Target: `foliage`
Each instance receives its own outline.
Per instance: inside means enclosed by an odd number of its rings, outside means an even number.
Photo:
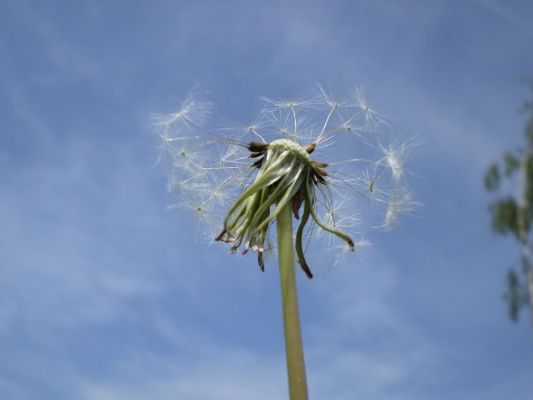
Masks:
[[[490,192],[499,193],[503,191],[503,181],[507,181],[510,187],[514,188],[518,187],[518,194],[504,194],[490,204],[489,208],[492,218],[492,227],[497,233],[505,235],[511,234],[519,243],[521,247],[521,268],[511,267],[508,272],[506,281],[507,287],[504,297],[507,303],[509,315],[512,320],[517,320],[521,309],[531,307],[533,302],[533,261],[531,256],[532,236],[531,228],[533,220],[533,101],[526,101],[523,109],[529,114],[525,126],[526,144],[521,148],[505,152],[500,163],[494,163],[489,166],[484,177],[485,188]]]

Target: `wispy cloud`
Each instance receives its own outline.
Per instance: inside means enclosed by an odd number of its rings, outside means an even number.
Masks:
[[[497,16],[521,33],[529,37],[529,39],[533,39],[533,30],[529,22],[523,19],[521,15],[516,13],[504,2],[499,1],[495,0],[476,0],[482,6],[496,14]]]
[[[299,286],[312,397],[343,399],[524,399],[531,393],[530,332],[526,324],[508,328],[499,296],[501,273],[492,263],[508,259],[488,238],[480,176],[486,164],[510,142],[508,113],[520,100],[503,75],[513,75],[530,56],[522,50],[532,34],[511,8],[500,10],[494,1],[481,1],[484,6],[512,16],[499,15],[527,35],[527,39],[497,30],[472,17],[477,4],[458,10],[444,1],[436,5],[348,2],[267,3],[262,9],[236,2],[184,4],[162,3],[121,10],[103,4],[52,8],[11,0],[2,17],[12,35],[1,43],[4,106],[0,112],[5,125],[0,133],[0,323],[0,397],[25,400],[40,398],[101,400],[130,399],[274,399],[287,397],[275,261],[261,275],[249,259],[226,255],[223,249],[196,244],[193,219],[164,209],[173,199],[164,195],[163,172],[149,168],[156,156],[139,113],[159,110],[147,109],[146,102],[162,102],[191,79],[212,79],[215,103],[244,114],[242,104],[258,94],[293,95],[319,80],[341,86],[364,83],[377,101],[416,128],[423,146],[418,173],[424,177],[418,197],[437,208],[421,209],[423,219],[390,240],[407,247],[364,249],[360,259],[330,268],[317,256],[316,280]]]

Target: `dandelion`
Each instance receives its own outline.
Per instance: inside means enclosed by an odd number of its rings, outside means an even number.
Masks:
[[[411,142],[387,141],[388,122],[371,107],[361,89],[356,89],[347,100],[336,99],[320,87],[314,94],[295,100],[264,99],[265,105],[257,119],[247,126],[219,131],[218,136],[205,137],[204,128],[212,106],[194,94],[185,100],[177,112],[153,115],[154,129],[161,139],[161,147],[171,171],[172,186],[179,194],[178,206],[194,212],[213,241],[227,244],[231,253],[255,253],[260,270],[265,270],[265,254],[276,246],[272,243],[273,225],[276,225],[283,304],[289,383],[291,398],[307,398],[307,391],[296,294],[294,256],[306,277],[313,278],[307,251],[313,241],[324,241],[337,252],[335,265],[355,250],[368,244],[367,239],[358,239],[360,229],[373,226],[388,229],[397,224],[400,214],[411,212],[417,205],[405,182],[405,166]],[[365,218],[377,218],[377,222],[371,223]],[[293,231],[293,221],[298,224]]]

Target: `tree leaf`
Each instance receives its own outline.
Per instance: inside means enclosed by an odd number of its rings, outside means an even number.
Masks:
[[[488,168],[484,178],[484,182],[486,189],[490,191],[494,191],[498,189],[500,184],[501,178],[499,168],[497,164],[493,163]]]
[[[511,197],[506,198],[498,201],[491,204],[490,209],[492,216],[492,226],[495,231],[502,234],[512,233],[519,239],[519,235],[518,216],[519,208],[515,199]]]

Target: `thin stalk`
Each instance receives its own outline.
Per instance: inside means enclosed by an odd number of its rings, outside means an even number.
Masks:
[[[287,368],[290,400],[307,400],[308,398],[304,358],[299,317],[293,243],[292,213],[290,204],[286,204],[281,210],[277,217],[277,228],[280,274],[284,328]]]

